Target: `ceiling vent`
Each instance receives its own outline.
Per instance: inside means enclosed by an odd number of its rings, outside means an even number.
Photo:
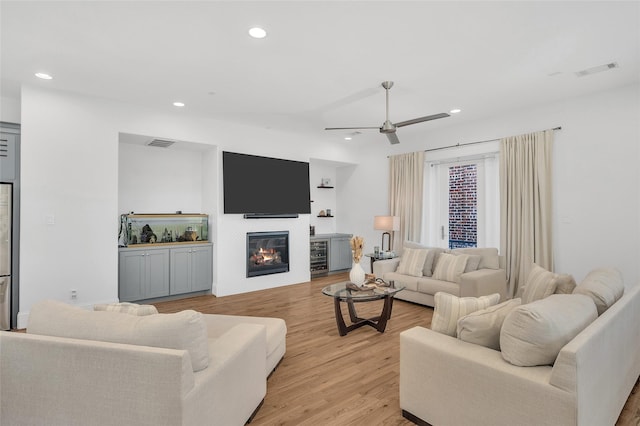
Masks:
[[[175,143],[174,141],[164,140],[158,139],[154,139],[146,145],[151,146],[164,148],[167,148]]]
[[[581,77],[609,70],[614,68],[618,68],[620,66],[615,62],[610,63],[590,68],[581,71],[575,72],[576,76]]]

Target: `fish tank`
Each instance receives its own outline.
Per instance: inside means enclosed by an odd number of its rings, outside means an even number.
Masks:
[[[120,229],[118,242],[119,246],[150,245],[208,242],[208,215],[204,214],[123,214],[120,218]]]

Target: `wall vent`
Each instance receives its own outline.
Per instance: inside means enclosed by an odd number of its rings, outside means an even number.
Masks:
[[[576,76],[581,77],[609,70],[614,68],[618,68],[620,66],[615,62],[610,63],[590,68],[576,72],[575,73]]]
[[[154,139],[146,145],[151,146],[157,147],[166,148],[174,144],[175,142],[173,141],[157,139]]]

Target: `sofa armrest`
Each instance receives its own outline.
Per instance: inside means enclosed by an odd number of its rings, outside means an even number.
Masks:
[[[472,272],[465,273],[461,275],[460,292],[460,297],[478,297],[495,293],[499,293],[501,297],[501,301],[506,299],[507,289],[506,271],[503,269],[480,269]]]
[[[0,424],[57,424],[76,425],[89,424],[120,425],[133,424],[137,425],[182,424],[182,401],[193,389],[195,381],[188,351],[38,335],[24,333],[0,332],[0,367],[1,397]]]
[[[244,424],[266,395],[266,328],[263,324],[236,324],[217,338],[211,339],[209,344],[210,362],[209,367],[195,374],[195,386],[185,401],[185,425],[203,425],[212,423],[225,425]]]
[[[385,273],[390,272],[395,272],[400,262],[399,256],[398,258],[378,260],[373,263],[373,272],[376,277],[381,278],[383,277]]]
[[[503,360],[500,352],[444,335],[422,327],[415,327],[400,333],[400,408],[433,425],[455,424],[492,425],[533,425],[576,424],[575,395],[550,385],[551,366],[517,367]]]

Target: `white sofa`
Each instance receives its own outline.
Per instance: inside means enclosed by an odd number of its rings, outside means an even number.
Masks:
[[[434,294],[440,291],[460,297],[475,297],[497,293],[501,295],[501,300],[506,299],[507,287],[506,272],[503,265],[504,257],[498,255],[498,250],[494,248],[474,248],[447,250],[440,248],[429,247],[413,242],[405,241],[403,245],[403,252],[406,252],[406,248],[424,250],[428,252],[422,270],[422,274],[411,275],[397,271],[402,259],[402,253],[399,258],[380,260],[373,262],[373,272],[375,276],[405,286],[404,290],[396,294],[394,298],[434,307]],[[433,278],[441,253],[464,254],[481,257],[478,268],[460,274],[458,279],[451,281]]]
[[[206,315],[193,311],[184,311],[174,314],[158,314],[141,317],[115,312],[94,312],[47,300],[33,306],[30,315],[27,333],[0,332],[0,424],[15,425],[195,425],[242,425],[251,419],[266,394],[266,378],[283,356],[285,349],[286,326],[283,319]]]
[[[590,425],[597,426],[614,425],[640,373],[640,285],[624,288],[623,296],[561,348],[553,365],[520,367],[507,362],[499,351],[471,343],[418,326],[405,331],[400,335],[400,405],[404,416],[418,424],[445,425],[522,425]]]

